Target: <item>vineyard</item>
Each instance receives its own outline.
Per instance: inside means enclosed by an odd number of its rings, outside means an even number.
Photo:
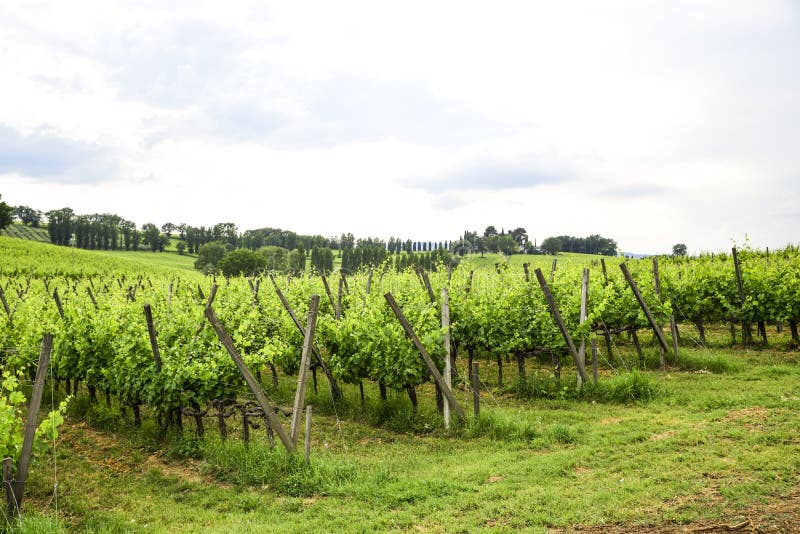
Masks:
[[[504,413],[495,396],[508,396],[523,411],[544,402],[572,402],[588,406],[635,406],[639,410],[660,393],[652,372],[732,370],[738,360],[708,356],[713,347],[746,351],[778,344],[791,365],[796,365],[800,311],[800,252],[791,248],[769,253],[747,250],[695,259],[667,258],[629,261],[578,255],[565,260],[530,256],[522,266],[501,257],[487,269],[465,261],[455,268],[397,271],[378,268],[349,275],[216,278],[162,267],[141,267],[124,259],[0,238],[2,321],[0,344],[4,351],[4,373],[25,380],[34,378],[42,339],[48,333],[54,336],[48,379],[54,401],[66,397],[117,413],[135,429],[153,425],[163,444],[175,436],[203,438],[212,420],[214,440],[239,435],[245,444],[265,441],[272,447],[290,419],[294,443],[303,432],[295,428],[307,403],[321,413],[320,432],[339,435],[358,420],[359,407],[393,411],[391,430],[441,434],[441,439],[547,441],[549,447],[580,442],[568,414],[539,419],[539,429],[523,423],[503,423],[491,412]],[[569,525],[571,521],[630,521],[632,516],[578,515],[561,524],[552,514],[522,525]],[[797,460],[784,466],[781,489],[798,482]],[[786,410],[799,405],[796,379],[794,388],[782,393]],[[303,382],[306,368],[313,386],[307,397],[295,385]],[[258,383],[255,387],[236,363],[235,352]],[[448,431],[439,413],[446,410],[455,416]],[[329,459],[322,453],[317,472],[327,472]],[[797,453],[797,437],[779,443]],[[473,417],[473,403],[483,402],[480,418]],[[315,486],[311,495],[333,491]],[[268,396],[269,406],[259,396],[258,389]],[[403,420],[409,428],[394,428]]]

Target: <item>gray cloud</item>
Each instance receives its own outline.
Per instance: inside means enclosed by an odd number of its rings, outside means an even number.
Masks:
[[[207,21],[195,20],[183,20],[163,25],[110,36],[104,43],[98,58],[108,66],[122,98],[140,101],[167,108],[184,108],[218,98],[237,89],[242,76],[239,54],[251,44],[246,38],[233,30]]]
[[[460,103],[438,97],[421,84],[408,81],[381,81],[351,74],[335,77],[310,90],[303,90],[303,103],[308,110],[307,114],[277,132],[271,142],[292,147],[326,147],[355,142],[377,142],[391,140],[420,144],[449,145],[506,135],[518,130],[518,126],[501,124],[490,120]]]
[[[674,190],[662,186],[650,184],[632,184],[628,186],[616,186],[605,188],[598,187],[594,193],[605,197],[622,198],[635,198],[656,197],[671,194]]]
[[[564,168],[558,169],[542,163],[532,162],[512,163],[490,162],[481,162],[457,169],[440,178],[407,180],[404,185],[414,188],[422,189],[432,193],[443,194],[454,192],[483,191],[493,191],[526,188],[575,180],[576,176],[570,171]]]
[[[99,145],[65,138],[41,130],[25,137],[9,126],[0,124],[0,173],[16,173],[38,181],[67,184],[90,184],[104,182],[116,178],[119,165],[109,150]]]
[[[150,143],[177,136],[202,137],[222,136],[229,139],[259,141],[278,148],[293,149],[308,149],[327,148],[358,142],[398,141],[426,145],[455,145],[508,135],[520,130],[520,126],[503,124],[487,119],[463,105],[437,97],[420,84],[405,81],[389,82],[372,80],[362,76],[348,75],[334,78],[313,87],[306,87],[295,81],[285,81],[285,85],[275,91],[291,95],[301,112],[278,111],[271,104],[276,97],[268,91],[262,95],[249,94],[253,87],[240,87],[241,97],[209,98],[199,103],[199,108],[184,119],[172,120],[155,117],[151,123],[157,133],[150,138]]]

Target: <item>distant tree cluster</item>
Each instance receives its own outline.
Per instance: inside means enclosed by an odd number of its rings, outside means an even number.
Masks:
[[[12,223],[13,219],[13,215],[14,211],[12,207],[0,200],[0,230],[4,229]],[[1,194],[0,198],[2,198]]]
[[[535,245],[530,243],[526,228],[519,227],[507,233],[503,228],[499,233],[495,226],[487,226],[482,235],[475,231],[465,231],[461,239],[450,243],[449,249],[452,253],[462,256],[473,253],[501,253],[508,255],[519,253],[536,253]]]
[[[382,264],[388,256],[388,252],[385,241],[375,238],[360,239],[355,241],[352,234],[344,234],[341,240],[341,270],[346,274],[354,273],[365,267],[376,267]]]
[[[304,250],[309,251],[315,247],[337,249],[339,248],[339,240],[336,238],[326,238],[320,235],[303,235],[290,231],[277,228],[271,228],[267,227],[258,229],[245,231],[241,236],[241,246],[253,250],[257,250],[265,246],[277,246],[289,250],[293,250],[297,248],[298,244],[302,243]]]
[[[40,226],[43,213],[27,206],[18,206],[13,209],[13,216],[24,225],[36,228]]]
[[[446,250],[443,247],[430,252],[416,253],[406,253],[393,256],[393,266],[396,271],[401,271],[411,268],[422,268],[429,271],[437,271],[441,265],[446,268],[451,267],[455,267],[458,263],[458,259]]]
[[[618,252],[618,245],[614,240],[596,234],[586,237],[560,236],[546,238],[541,244],[541,251],[547,254],[556,254],[559,252],[567,252],[611,256],[616,256]]]

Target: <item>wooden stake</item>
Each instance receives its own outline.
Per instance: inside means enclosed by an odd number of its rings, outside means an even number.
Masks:
[[[12,317],[12,313],[10,309],[3,290],[4,289],[0,288],[0,302],[2,302],[3,307],[7,316],[9,324],[13,326]]]
[[[589,268],[584,268],[582,275],[581,295],[580,314],[579,320],[582,325],[587,318],[588,296]],[[578,351],[579,358],[585,366],[585,356],[586,344],[584,339],[582,338]],[[579,388],[581,385],[581,378],[579,374],[577,377]]]
[[[7,457],[2,460],[2,472],[3,484],[5,488],[5,492],[7,515],[8,519],[18,516],[18,508],[16,504],[13,487],[14,483],[14,475],[13,458]]]
[[[294,443],[285,430],[275,413],[278,407],[272,403],[255,378],[249,370],[236,349],[230,336],[225,330],[219,319],[214,312],[212,307],[207,307],[204,312],[205,316],[214,329],[221,342],[226,349],[245,380],[248,386],[268,419],[270,426],[278,435],[285,448],[293,454],[296,450]]]
[[[661,288],[658,264],[658,260],[657,257],[653,257],[652,260],[653,264],[654,284],[655,293],[661,303]],[[663,370],[666,367],[665,354],[665,349],[659,345],[660,359],[660,365]],[[663,336],[663,328],[660,322],[658,327],[661,331]],[[641,358],[641,350],[640,352],[640,360]]]
[[[427,273],[424,269],[420,268],[420,273],[431,303],[436,303],[435,298],[433,290]]]
[[[598,356],[597,343],[595,338],[592,338],[591,344],[592,356],[592,367],[593,379],[596,386],[598,382]]]
[[[325,275],[321,275],[321,277],[325,291],[331,305],[332,309],[336,310],[336,305],[331,292],[327,279]],[[273,282],[274,284],[274,279]]]
[[[22,447],[16,472],[16,479],[14,483],[14,496],[17,516],[20,512],[31,458],[33,443],[37,426],[38,414],[41,402],[47,370],[52,349],[53,334],[48,333],[43,336],[42,344],[29,406],[27,414]]]
[[[340,388],[324,362],[316,347],[312,345],[312,351],[318,363],[329,381],[333,397],[339,399],[342,395]],[[272,274],[270,274],[269,277],[281,302],[286,310],[289,314],[299,331],[304,335],[304,329],[288,301],[277,284]]]
[[[677,362],[679,355],[679,337],[677,323],[676,323],[674,315],[670,315],[670,324],[674,357]]]
[[[620,267],[627,282],[633,292],[646,316],[660,343],[664,350],[667,351],[668,347],[663,333],[656,322],[654,318],[642,296],[625,263],[621,263]],[[665,364],[661,368],[665,368]]]
[[[305,392],[308,379],[311,352],[316,324],[316,319],[320,300],[318,295],[312,295],[308,315],[307,324],[304,337],[304,342],[302,350],[300,368],[298,374],[298,379],[290,428],[290,435],[293,443],[297,443],[299,432],[299,423],[305,398]]]
[[[58,293],[57,287],[53,293],[53,297],[56,303],[59,314],[62,320],[64,320],[65,316],[62,303]]]
[[[312,405],[308,405],[306,408],[305,431],[304,442],[305,462],[307,466],[310,464],[311,433],[312,417]]]
[[[741,306],[744,307],[745,301],[745,297],[743,285],[743,281],[737,248],[733,247],[732,252],[739,297]],[[752,343],[752,326],[749,322],[742,320],[742,329],[743,345],[749,345]]]
[[[559,329],[568,347],[574,363],[576,367],[578,375],[583,382],[587,382],[587,377],[584,365],[579,357],[577,349],[567,329],[554,298],[540,268],[536,268],[535,273],[543,293],[550,309],[551,314]]]
[[[100,308],[99,307],[95,297],[90,287],[86,287],[87,292],[93,305],[96,310]]]
[[[445,364],[444,367],[444,381],[448,388],[452,389],[452,374],[451,349],[450,328],[449,305],[449,296],[447,288],[443,288],[441,292],[442,298],[442,313],[441,324],[444,331]],[[444,428],[449,430],[450,422],[450,408],[449,401],[445,398],[443,404]]]
[[[384,296],[408,336],[412,341],[424,360],[437,385],[441,388],[443,393],[449,402],[451,407],[459,417],[464,418],[464,412],[453,395],[452,390],[448,387],[438,369],[431,359],[426,350],[416,335],[413,329],[397,303],[389,291]]]
[[[160,373],[162,366],[162,362],[157,342],[156,333],[153,320],[150,303],[146,303],[144,306],[144,310],[150,342],[154,358],[156,372]]]
[[[471,370],[471,378],[473,401],[473,405],[474,417],[477,421],[479,419],[480,409],[480,392],[479,369],[479,362],[473,362]]]

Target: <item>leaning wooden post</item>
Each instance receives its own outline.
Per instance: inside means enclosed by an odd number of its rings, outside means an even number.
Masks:
[[[290,428],[290,435],[292,440],[296,445],[299,435],[299,423],[302,414],[309,369],[310,365],[311,347],[313,343],[317,314],[320,300],[318,295],[312,295],[309,309],[302,350],[300,368],[298,374],[298,380],[294,402]]]
[[[14,315],[10,309],[8,304],[4,293],[2,288],[0,286],[0,301],[1,301],[6,314],[9,325],[13,327],[12,315]]]
[[[608,281],[606,264],[604,258],[600,259],[602,271],[604,279],[604,285],[608,285]]]
[[[525,276],[525,280],[526,282],[530,282],[530,269],[529,271],[530,264],[526,262],[527,263],[523,263],[523,267]]]
[[[214,329],[221,342],[226,349],[245,380],[245,381],[268,419],[269,425],[278,435],[285,448],[292,453],[296,452],[296,448],[290,437],[286,432],[275,412],[278,408],[272,403],[246,365],[236,349],[230,336],[225,330],[220,321],[211,307],[206,307],[204,313],[207,319]]]
[[[627,282],[644,312],[662,347],[665,351],[669,350],[663,333],[656,322],[654,318],[642,296],[625,263],[621,263],[620,267]]]
[[[550,283],[553,283],[557,264],[557,260],[555,257],[552,262],[551,270],[550,275]]]
[[[581,325],[587,318],[588,291],[589,275],[589,269],[584,267],[582,275],[581,295],[580,312],[579,320]],[[585,367],[586,357],[585,359],[586,346],[585,339],[582,339],[578,351],[579,357]],[[577,378],[579,388],[581,385],[581,378],[579,374]]]
[[[86,289],[91,301],[92,302],[95,309],[99,309],[99,307],[96,299],[93,293],[91,288],[87,286]]]
[[[445,363],[444,368],[444,381],[448,388],[452,389],[452,373],[451,350],[450,327],[449,304],[449,297],[447,288],[443,288],[441,292],[442,298],[442,318],[441,322],[444,333]],[[448,430],[450,423],[450,406],[449,401],[445,398],[443,404],[444,428]]]
[[[40,355],[38,362],[30,403],[28,409],[22,447],[18,463],[14,485],[14,496],[17,516],[20,512],[31,458],[33,443],[37,426],[38,414],[41,402],[46,374],[52,348],[53,334],[47,333],[43,337]]]
[[[321,367],[324,373],[329,381],[334,399],[340,398],[342,395],[337,383],[324,362],[316,347],[312,345],[312,350],[317,362]],[[269,277],[282,304],[288,313],[301,334],[304,334],[304,329],[288,301],[277,284],[273,276],[270,273]]]
[[[581,381],[586,382],[588,381],[584,365],[580,358],[576,347],[567,329],[554,298],[540,268],[536,268],[535,273],[537,278],[550,309],[551,314],[559,329],[568,347],[576,367],[578,375]]]
[[[435,297],[430,280],[427,273],[424,269],[420,269],[420,273],[422,277],[424,284],[428,294],[429,299],[431,303],[435,303]]]
[[[53,299],[55,300],[58,311],[61,319],[64,320],[65,316],[63,307],[57,288],[55,288],[53,294]]]
[[[739,296],[741,306],[744,307],[745,303],[745,297],[743,285],[743,281],[737,249],[733,246],[732,253]],[[752,344],[752,325],[748,322],[742,319],[743,340],[743,344],[748,345]]]
[[[144,306],[144,312],[147,324],[149,338],[154,359],[156,372],[160,373],[162,366],[162,362],[156,336],[156,333],[153,320],[151,307],[149,303],[145,303]]]
[[[329,284],[325,275],[321,275],[321,277],[325,291],[331,305],[332,309],[336,310],[336,305],[333,297],[331,292]],[[274,284],[274,279],[273,282]]]
[[[592,369],[594,384],[597,385],[598,381],[598,357],[597,342],[595,338],[592,338],[591,344],[592,354]]]
[[[215,299],[218,288],[217,284],[214,282],[211,287],[209,295],[205,305],[207,309],[209,307],[213,304],[213,303]]]
[[[422,357],[435,381],[449,402],[451,407],[459,417],[464,418],[465,416],[463,410],[455,398],[450,387],[448,387],[438,369],[432,360],[397,303],[389,291],[384,296],[408,336],[412,341]]]

